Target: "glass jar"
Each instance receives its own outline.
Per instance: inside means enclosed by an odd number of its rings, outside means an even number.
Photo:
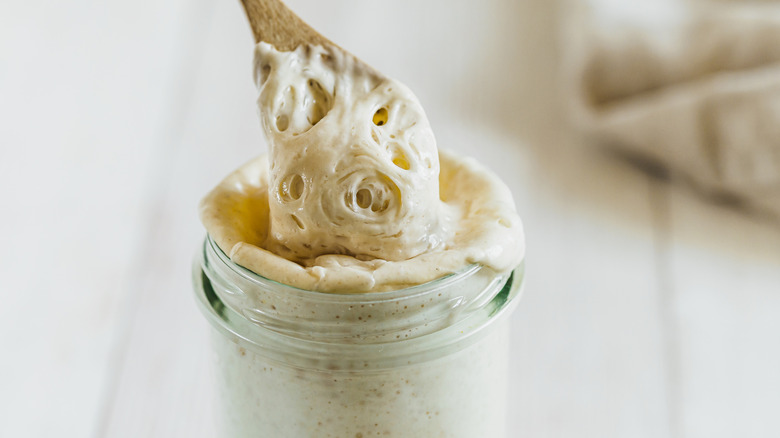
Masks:
[[[206,239],[194,267],[194,285],[198,303],[213,327],[212,343],[216,352],[220,424],[219,437],[262,437],[285,438],[340,437],[354,438],[397,437],[506,438],[506,394],[508,371],[508,317],[517,304],[523,284],[523,265],[503,276],[481,265],[473,265],[451,275],[421,285],[393,291],[356,294],[335,294],[301,290],[264,278],[231,262],[210,237]]]

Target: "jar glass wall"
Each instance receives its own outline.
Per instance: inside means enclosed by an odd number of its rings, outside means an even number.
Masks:
[[[523,285],[523,265],[503,276],[477,264],[430,283],[395,291],[354,294],[330,294],[297,289],[263,278],[231,262],[211,239],[207,238],[194,266],[194,281],[197,300],[213,328],[212,341],[216,354],[221,436],[294,438],[331,437],[505,437],[506,393],[508,370],[508,316],[516,306]]]

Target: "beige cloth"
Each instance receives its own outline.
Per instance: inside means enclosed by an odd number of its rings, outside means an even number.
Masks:
[[[709,192],[736,196],[754,206],[780,214],[780,1],[759,2],[670,0],[572,0],[566,10],[568,19],[563,25],[568,95],[575,97],[571,100],[576,123],[599,142],[616,146],[672,169]]]

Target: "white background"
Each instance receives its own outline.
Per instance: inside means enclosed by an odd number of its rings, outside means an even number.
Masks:
[[[251,77],[252,38],[239,1],[191,0],[77,1],[0,3],[0,194],[2,198],[0,269],[3,302],[0,306],[0,437],[209,437],[213,434],[207,323],[195,307],[190,284],[191,261],[205,232],[197,220],[198,199],[232,169],[266,149],[254,106],[255,92]],[[555,1],[462,1],[288,0],[291,7],[325,35],[415,91],[426,109],[440,146],[473,155],[494,169],[512,188],[528,234],[526,294],[513,321],[510,437],[780,437],[780,228],[775,221],[704,201],[684,186],[646,172],[598,148],[584,145],[566,126],[565,97],[558,94],[557,14]]]

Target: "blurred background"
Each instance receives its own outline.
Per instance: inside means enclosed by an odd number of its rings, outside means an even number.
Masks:
[[[440,146],[474,156],[496,171],[512,189],[527,231],[527,283],[523,301],[513,321],[510,399],[512,437],[780,437],[780,98],[780,11],[773,1],[505,0],[465,1],[287,0],[289,6],[323,34],[415,91],[426,109]],[[196,216],[199,199],[227,173],[266,150],[256,113],[252,73],[252,37],[239,1],[191,0],[108,2],[73,0],[57,2],[1,2],[0,9],[0,193],[2,197],[0,269],[4,302],[0,309],[0,436],[147,437],[213,437],[208,326],[194,305],[190,281],[192,259],[205,233]]]

